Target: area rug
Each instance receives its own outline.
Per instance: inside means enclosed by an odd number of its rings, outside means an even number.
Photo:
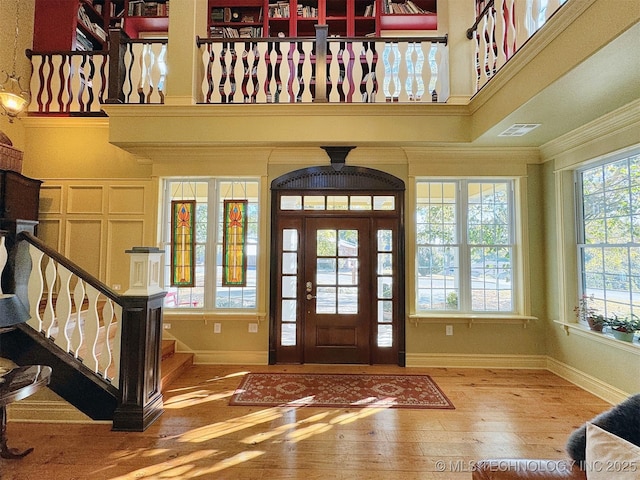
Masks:
[[[427,375],[311,374],[283,373],[248,373],[232,396],[229,404],[237,406],[287,406],[344,407],[360,408],[367,407],[431,409],[454,409],[453,405],[432,379]]]

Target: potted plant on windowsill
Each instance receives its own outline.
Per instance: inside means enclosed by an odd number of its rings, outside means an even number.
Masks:
[[[606,320],[606,323],[609,327],[614,338],[624,341],[632,342],[636,331],[640,331],[640,319],[635,313],[622,318],[615,316]]]
[[[597,313],[597,310],[591,306],[591,302],[594,300],[594,296],[583,295],[578,302],[578,304],[574,309],[574,311],[579,320],[586,322],[593,331],[601,332],[606,323],[606,320],[603,315]]]

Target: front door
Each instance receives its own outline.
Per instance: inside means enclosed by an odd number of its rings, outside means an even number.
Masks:
[[[270,363],[307,363],[404,364],[404,301],[403,208],[404,186],[402,181],[386,173],[362,167],[343,166],[340,170],[329,167],[312,167],[292,172],[272,181],[272,198],[270,314]]]
[[[330,218],[308,218],[305,223],[304,286],[304,360],[309,363],[370,363],[371,310],[372,299],[370,232],[370,221],[366,218],[352,218],[344,219]]]

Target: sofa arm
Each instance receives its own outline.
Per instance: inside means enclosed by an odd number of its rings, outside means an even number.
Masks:
[[[586,480],[586,473],[570,460],[549,460],[527,459],[486,459],[476,463],[472,476],[472,480],[517,480],[522,479],[545,480]]]

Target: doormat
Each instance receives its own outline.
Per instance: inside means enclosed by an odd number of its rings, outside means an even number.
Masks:
[[[300,406],[354,408],[374,407],[387,408],[441,409],[455,409],[453,405],[429,375],[351,374],[308,374],[286,373],[248,373],[232,396],[229,404],[236,406]]]

